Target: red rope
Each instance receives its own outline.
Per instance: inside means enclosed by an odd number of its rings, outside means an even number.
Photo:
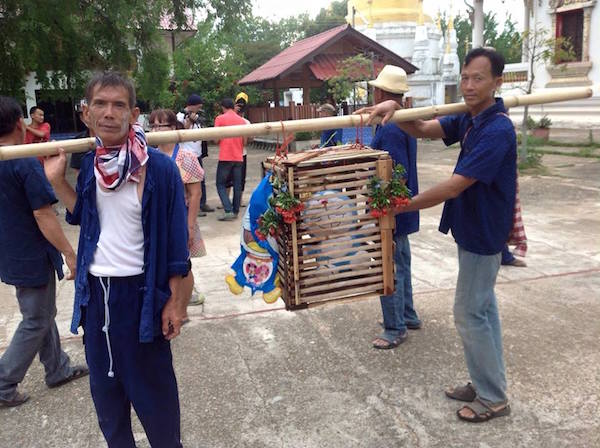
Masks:
[[[364,147],[363,142],[363,114],[360,114],[360,127],[356,127],[356,134],[355,145],[353,146],[357,146],[360,148]]]
[[[294,133],[290,133],[289,135],[285,136],[285,129],[283,121],[280,121],[281,126],[282,130],[283,141],[281,145],[279,145],[279,135],[278,133],[277,142],[278,146],[276,149],[276,155],[275,160],[283,159],[287,158],[288,152],[288,148],[289,144],[293,141],[294,137]]]

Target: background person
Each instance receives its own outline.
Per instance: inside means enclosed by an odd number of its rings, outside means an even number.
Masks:
[[[0,359],[0,406],[10,407],[20,405],[29,399],[29,395],[17,390],[37,353],[45,369],[45,382],[51,389],[88,374],[86,366],[72,366],[68,355],[62,350],[55,320],[56,314],[56,276],[63,278],[61,252],[71,272],[68,279],[72,279],[76,271],[76,255],[61,228],[52,207],[57,200],[39,162],[34,157],[0,161],[0,248],[0,276],[3,282],[15,286],[22,319],[8,347]],[[20,105],[12,98],[0,97],[0,146],[23,144],[26,128]]]
[[[176,164],[179,169],[184,186],[187,211],[188,243],[191,258],[203,256],[207,253],[204,244],[197,220],[197,214],[199,206],[201,193],[201,182],[204,178],[204,171],[194,154],[184,149],[177,143],[158,144],[158,149],[171,158]],[[173,130],[177,129],[178,121],[174,112],[167,109],[156,109],[149,115],[149,123],[152,132]],[[205,296],[196,291],[194,284],[194,276],[191,270],[191,260],[190,263],[190,273],[182,279],[182,295],[189,301],[189,305],[199,305],[205,302]]]
[[[183,111],[177,114],[177,119],[183,123],[184,129],[198,129],[203,127],[204,117],[204,101],[200,95],[194,93],[189,96],[187,100],[186,105]],[[191,152],[197,157],[201,167],[203,167],[202,159],[208,156],[208,143],[205,141],[190,141],[181,143],[181,147]],[[206,212],[214,212],[214,208],[208,206],[206,202],[207,198],[205,180],[203,179],[201,183],[201,195],[198,216],[206,216]]]
[[[322,131],[321,136],[320,147],[329,147],[343,144],[342,143],[342,137],[343,129],[330,129]],[[317,110],[319,118],[332,117],[336,116],[336,110],[334,106],[328,103],[323,103]]]
[[[394,235],[395,288],[394,294],[380,297],[383,319],[384,332],[373,341],[373,346],[378,349],[391,349],[406,341],[408,334],[407,329],[421,329],[421,322],[413,306],[413,300],[411,270],[411,253],[408,235],[419,231],[419,211],[405,213],[397,214]],[[403,131],[394,122],[378,126],[371,147],[389,152],[394,164],[401,164],[406,170],[406,184],[413,195],[418,195],[417,162],[417,140]],[[403,101],[403,94],[409,90],[407,83],[407,75],[402,68],[390,65],[386,65],[375,80],[368,82],[374,86],[374,100],[375,104],[390,100],[402,105]]]
[[[51,128],[49,123],[44,122],[44,112],[39,106],[33,106],[29,111],[31,122],[27,127],[27,130],[24,143],[28,144],[35,143],[48,142],[50,139]]]
[[[225,213],[217,219],[221,221],[227,221],[236,219],[239,213],[241,202],[241,192],[243,156],[243,149],[245,141],[244,137],[232,137],[218,140],[219,150],[219,159],[217,167],[216,180],[217,190]],[[238,125],[246,125],[244,119],[237,114],[234,109],[234,101],[230,98],[226,98],[221,101],[222,114],[215,118],[215,127]],[[227,179],[231,176],[233,180],[233,204],[227,193]]]

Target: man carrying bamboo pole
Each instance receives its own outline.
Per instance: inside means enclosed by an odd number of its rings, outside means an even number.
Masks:
[[[0,276],[3,282],[15,286],[20,310],[23,318],[6,350],[0,359],[0,406],[13,407],[26,402],[30,397],[17,389],[37,353],[45,368],[46,384],[50,387],[57,387],[88,374],[86,366],[71,366],[68,355],[62,350],[55,320],[56,314],[56,273],[61,280],[63,276],[61,252],[71,272],[68,279],[72,279],[76,271],[76,255],[60,226],[51,205],[57,201],[39,162],[33,158],[0,161],[0,248]],[[22,144],[24,140],[26,127],[19,104],[12,98],[0,97],[0,146]]]
[[[373,347],[379,349],[393,349],[408,339],[408,329],[415,330],[421,328],[421,322],[413,306],[413,300],[411,270],[411,253],[408,235],[417,232],[419,228],[419,211],[397,214],[394,236],[395,289],[393,294],[380,296],[383,319],[384,332],[373,341]],[[418,194],[417,163],[417,146],[416,139],[403,131],[394,123],[388,123],[377,128],[371,147],[389,152],[394,164],[400,164],[404,167],[406,174],[406,184],[413,195]],[[375,104],[388,100],[392,100],[402,104],[404,94],[409,90],[406,73],[402,68],[386,64],[375,81],[369,81],[370,85],[374,86],[374,98]]]
[[[494,99],[494,92],[501,86],[504,58],[493,49],[477,48],[467,53],[461,75],[461,89],[469,112],[433,120],[398,123],[400,127],[415,137],[442,138],[447,145],[460,141],[461,151],[453,175],[447,180],[414,197],[410,204],[397,212],[408,212],[431,207],[445,201],[439,230],[446,234],[450,229],[458,247],[459,268],[454,307],[455,324],[463,343],[466,362],[472,383],[445,391],[447,396],[468,403],[456,412],[459,418],[471,422],[481,422],[510,413],[506,390],[506,379],[499,314],[494,289],[503,249],[512,227],[516,188],[516,137],[513,125],[507,115],[502,99]],[[384,116],[384,124],[400,106],[395,101],[388,101],[362,111]]]
[[[169,341],[179,334],[187,303],[181,292],[182,277],[188,274],[188,241],[183,186],[175,163],[146,144],[144,131],[135,123],[140,111],[135,106],[135,90],[130,80],[113,71],[95,75],[87,85],[84,117],[96,136],[97,150],[84,156],[75,192],[64,178],[66,158],[64,152],[45,160],[45,171],[57,194],[68,210],[67,221],[80,227],[74,311],[71,330],[76,333],[79,325],[83,326],[86,357],[90,368],[90,386],[101,429],[110,447],[135,447],[129,410],[133,406],[144,428],[151,447],[181,447],[179,400]]]

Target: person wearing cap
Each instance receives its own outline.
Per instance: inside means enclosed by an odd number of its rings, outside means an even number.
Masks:
[[[242,168],[243,162],[243,151],[245,140],[243,137],[230,137],[217,140],[219,147],[219,159],[217,167],[216,180],[217,190],[223,206],[224,214],[217,219],[221,221],[228,221],[236,219],[239,213],[241,201]],[[216,117],[214,127],[240,125],[246,125],[246,121],[235,112],[234,100],[230,98],[226,98],[221,101],[222,114]],[[233,204],[227,193],[227,181],[230,176],[233,180]]]
[[[415,330],[421,328],[421,322],[413,306],[413,300],[411,274],[411,253],[408,235],[417,232],[419,228],[419,211],[415,211],[396,215],[396,223],[394,235],[395,290],[393,294],[380,297],[383,319],[383,333],[372,342],[375,349],[391,349],[406,341],[408,334],[407,329]],[[388,151],[395,165],[400,164],[406,169],[406,184],[413,195],[418,194],[417,165],[417,140],[406,133],[393,123],[377,126],[376,134],[371,144],[372,148]],[[377,104],[387,100],[391,100],[401,105],[403,101],[403,96],[409,89],[407,83],[407,75],[402,68],[390,65],[386,65],[375,80],[369,82],[374,88],[374,102]]]
[[[335,146],[342,143],[342,129],[330,129],[322,131],[321,138],[320,147],[326,147]],[[317,110],[319,118],[330,117],[336,116],[336,111],[335,107],[331,104],[327,103],[323,103]]]
[[[235,99],[235,105],[234,109],[239,116],[243,118],[247,125],[251,123],[246,117],[247,103],[248,105],[249,98],[247,94],[243,92],[239,92]],[[241,192],[242,190],[242,195],[245,189],[245,185],[247,170],[247,150],[246,145],[244,145],[243,152],[242,179]],[[246,139],[246,143],[250,142],[250,139]]]
[[[202,127],[204,101],[200,95],[193,93],[188,97],[184,111],[177,114],[177,119],[183,123],[185,129],[198,129]],[[190,141],[181,143],[181,148],[191,152],[196,155],[201,166],[203,168],[202,159],[208,156],[208,143],[205,141]],[[200,209],[197,216],[206,216],[206,212],[214,212],[214,208],[210,207],[206,202],[207,198],[205,180],[202,180],[201,185]]]

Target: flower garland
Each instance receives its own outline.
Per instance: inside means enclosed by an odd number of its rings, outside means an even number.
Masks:
[[[269,236],[275,236],[279,234],[282,228],[282,224],[291,224],[296,222],[305,207],[302,202],[291,194],[286,183],[280,181],[277,177],[272,175],[270,181],[273,187],[274,194],[269,199],[269,207],[257,220],[258,227],[255,232],[256,236],[259,240],[264,240]]]
[[[392,179],[387,183],[377,176],[373,176],[369,182],[369,188],[367,203],[369,207],[369,212],[373,217],[378,218],[387,215],[390,209],[404,207],[410,203],[411,192],[406,186],[406,172],[404,168],[401,164],[397,164],[392,173]]]

